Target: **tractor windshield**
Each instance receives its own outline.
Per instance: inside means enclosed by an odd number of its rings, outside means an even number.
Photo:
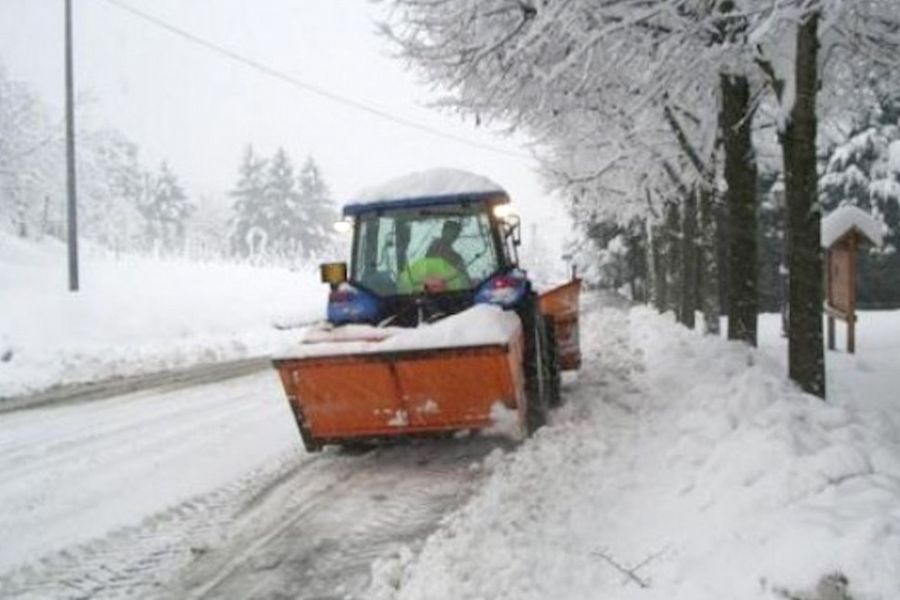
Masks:
[[[381,296],[416,294],[424,292],[469,290],[496,271],[500,265],[487,204],[471,207],[449,207],[398,210],[360,215],[356,229],[355,250],[351,278]]]

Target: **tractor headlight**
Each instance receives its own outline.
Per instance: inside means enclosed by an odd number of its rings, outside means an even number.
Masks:
[[[505,220],[513,214],[511,205],[507,203],[503,204],[498,204],[493,207],[493,213],[495,217],[501,220]]]
[[[353,227],[353,223],[351,219],[344,219],[337,221],[333,224],[333,228],[337,233],[341,234],[345,234],[351,231]]]

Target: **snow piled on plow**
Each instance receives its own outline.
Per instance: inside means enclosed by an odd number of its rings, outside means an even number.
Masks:
[[[846,599],[843,588],[856,600],[894,599],[900,584],[900,407],[888,398],[874,398],[888,387],[864,384],[851,396],[839,385],[828,404],[804,394],[785,380],[780,345],[777,357],[718,339],[701,337],[646,309],[637,307],[626,312],[606,308],[585,318],[583,329],[588,361],[568,404],[554,415],[552,424],[511,454],[482,466],[494,472],[470,503],[449,518],[418,553],[403,551],[374,562],[370,598],[383,600],[568,599],[602,598],[667,600]],[[840,357],[830,375],[835,379],[858,369]],[[900,337],[893,337],[890,348],[871,348],[873,358],[900,350]],[[853,380],[871,382],[895,372],[886,370]],[[900,332],[900,312],[892,314],[893,332]],[[851,360],[870,366],[874,363],[862,353]]]
[[[511,343],[521,332],[521,323],[516,313],[490,305],[476,305],[466,310],[433,323],[424,323],[415,328],[379,327],[360,325],[333,327],[325,324],[305,330],[299,343],[292,343],[283,348],[278,358],[309,358],[341,355],[457,348]]]

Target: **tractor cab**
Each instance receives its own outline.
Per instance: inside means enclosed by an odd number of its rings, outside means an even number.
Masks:
[[[464,310],[480,300],[506,300],[496,303],[513,305],[527,290],[528,282],[524,272],[518,269],[519,219],[509,211],[509,197],[502,190],[404,198],[346,205],[340,226],[353,234],[350,270],[342,263],[322,264],[322,279],[332,286],[328,309],[328,320],[334,324],[357,323],[388,323],[401,326],[412,326]]]

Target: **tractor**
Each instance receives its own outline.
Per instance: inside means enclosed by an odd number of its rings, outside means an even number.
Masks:
[[[463,172],[440,169],[395,180],[346,204],[336,228],[352,236],[350,261],[320,265],[321,280],[329,286],[326,323],[306,329],[299,341],[273,359],[307,451],[316,451],[329,444],[349,445],[404,436],[441,435],[492,428],[502,421],[513,422],[520,433],[529,435],[547,423],[549,409],[561,403],[561,371],[579,369],[578,312],[580,281],[573,275],[571,280],[540,295],[518,260],[522,223],[512,211],[508,193],[486,178]]]

